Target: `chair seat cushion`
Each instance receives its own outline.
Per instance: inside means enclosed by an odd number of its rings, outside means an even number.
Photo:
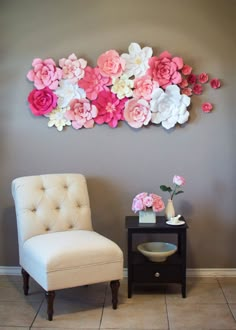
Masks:
[[[23,244],[21,263],[22,267],[46,290],[52,290],[86,284],[118,279],[122,278],[123,266],[123,253],[117,244],[105,237],[93,231],[79,230],[73,230],[62,232],[54,232],[42,235],[32,237]]]

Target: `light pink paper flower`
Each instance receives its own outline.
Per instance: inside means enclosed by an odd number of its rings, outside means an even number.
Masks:
[[[207,73],[204,72],[202,73],[198,76],[198,81],[203,84],[207,82],[208,82],[208,80],[209,78]]]
[[[191,85],[196,83],[197,79],[196,75],[194,74],[190,74],[187,79],[188,83]]]
[[[46,88],[39,90],[35,89],[31,91],[28,97],[29,106],[32,112],[35,116],[39,116],[44,115],[52,111],[57,105],[57,97],[52,91],[52,90],[47,87]]]
[[[159,87],[159,86],[158,82],[152,80],[150,76],[142,76],[144,77],[136,78],[134,81],[134,89],[133,94],[135,98],[142,98],[148,101],[151,99],[151,96],[154,89]]]
[[[174,57],[173,59],[171,55],[169,52],[165,51],[165,52],[161,53],[159,57],[155,57],[155,56],[149,59],[149,64],[150,68],[147,72],[147,74],[151,76],[153,80],[158,82],[160,86],[161,87],[165,89],[168,86],[172,84],[179,84],[182,80],[181,74],[180,74],[179,70],[182,69],[183,65],[183,59],[179,57]]]
[[[109,125],[110,127],[114,128],[118,125],[118,121],[123,120],[124,120],[123,113],[125,103],[127,100],[127,98],[124,98],[121,100],[113,93],[109,91],[103,91],[98,94],[97,100],[92,101],[93,106],[94,105],[95,105],[98,111],[97,118],[96,116],[95,121],[97,124],[101,124],[105,123]]]
[[[83,127],[88,128],[92,128],[94,125],[94,119],[97,115],[97,111],[96,107],[90,104],[89,100],[85,99],[73,99],[70,103],[70,110],[66,111],[65,116],[67,119],[72,121],[72,125],[74,129],[79,129]]]
[[[126,102],[124,112],[124,117],[127,122],[131,127],[135,128],[139,128],[149,123],[151,119],[151,115],[150,106],[148,102],[146,100],[142,99],[130,99],[130,100]]]
[[[188,88],[183,88],[181,91],[181,93],[185,95],[190,96],[192,95],[192,88],[186,87]]]
[[[101,75],[99,70],[97,67],[93,68],[88,66],[85,69],[85,73],[84,77],[80,80],[78,82],[79,87],[83,88],[84,89],[86,93],[86,97],[90,100],[95,100],[100,92],[103,91],[107,91],[109,90],[107,86],[111,84],[111,80],[109,77],[105,77]]]
[[[40,90],[46,87],[50,88],[51,90],[55,90],[58,86],[58,82],[62,77],[62,70],[56,66],[55,62],[51,58],[43,60],[39,58],[35,58],[32,63],[33,69],[28,72],[27,77],[29,80],[34,82],[34,86],[38,89]]]
[[[212,111],[213,109],[213,105],[211,103],[207,102],[206,102],[202,104],[202,111],[206,113],[208,113]]]
[[[79,60],[73,52],[71,55],[69,55],[68,59],[64,58],[60,59],[59,61],[59,65],[62,69],[62,75],[63,79],[67,79],[71,81],[69,82],[75,83],[79,80],[84,77],[84,70],[87,64],[87,61],[81,58]]]
[[[186,182],[184,178],[182,176],[174,175],[173,179],[173,183],[179,186],[181,186],[185,185],[185,181]]]
[[[203,88],[201,84],[196,84],[194,85],[192,90],[194,94],[198,95],[202,94],[203,90]]]
[[[221,83],[219,79],[217,78],[213,78],[212,80],[211,78],[210,84],[212,88],[216,89],[221,87]]]
[[[192,67],[188,65],[185,64],[182,69],[182,74],[185,75],[190,75],[192,71]]]
[[[107,51],[98,57],[97,64],[101,74],[104,76],[114,78],[121,76],[125,69],[125,60],[119,56],[118,52],[114,50],[111,50]]]

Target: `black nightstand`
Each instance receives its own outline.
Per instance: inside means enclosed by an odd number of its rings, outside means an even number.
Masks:
[[[177,283],[181,284],[182,292],[182,297],[186,298],[186,243],[187,229],[188,227],[186,223],[178,226],[174,226],[166,224],[166,218],[163,216],[156,216],[156,224],[147,224],[139,223],[139,216],[126,216],[126,227],[128,231],[128,298],[132,298],[133,285],[138,284],[153,283],[151,284],[160,283]],[[162,262],[151,262],[138,251],[133,250],[133,235],[138,234],[177,234],[177,244],[178,248],[175,254],[168,257],[166,261]],[[185,220],[182,216],[180,220]]]

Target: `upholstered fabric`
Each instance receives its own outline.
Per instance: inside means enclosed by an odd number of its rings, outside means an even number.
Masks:
[[[17,178],[12,183],[12,193],[15,203],[19,246],[20,264],[25,271],[31,276],[47,291],[106,281],[118,280],[122,278],[123,268],[123,253],[117,244],[93,231],[89,199],[85,177],[80,174],[46,174],[48,175],[32,176]]]

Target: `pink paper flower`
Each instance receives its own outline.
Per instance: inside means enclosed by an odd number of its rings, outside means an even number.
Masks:
[[[109,125],[110,127],[114,128],[118,125],[118,121],[123,120],[124,120],[123,113],[125,103],[127,100],[127,98],[119,99],[118,98],[115,94],[109,91],[103,91],[98,94],[97,100],[92,101],[93,105],[95,105],[98,111],[97,118],[96,116],[95,121],[97,124],[101,124],[105,123]]]
[[[86,93],[86,97],[90,100],[95,100],[100,92],[103,91],[108,91],[108,87],[107,86],[111,84],[111,80],[109,77],[105,77],[101,75],[99,70],[97,67],[93,68],[88,66],[85,69],[85,73],[84,77],[80,80],[78,82],[79,87],[80,87],[84,89]]]
[[[133,96],[136,98],[142,98],[148,101],[151,99],[151,96],[154,89],[159,87],[159,86],[158,82],[152,80],[150,76],[143,76],[139,78],[136,78],[134,81],[134,87]]]
[[[214,78],[212,79],[211,79],[210,83],[211,87],[215,89],[220,88],[221,84],[220,80],[218,78]]]
[[[73,99],[70,103],[70,110],[66,111],[65,116],[67,119],[72,121],[72,125],[74,129],[79,129],[83,127],[88,128],[92,128],[94,125],[94,119],[97,115],[97,110],[95,106],[90,104],[89,100],[85,99]]]
[[[182,176],[174,175],[173,179],[173,183],[177,185],[177,186],[181,186],[185,184],[186,181],[185,180]]]
[[[196,75],[194,74],[190,74],[187,79],[188,83],[191,85],[196,83],[197,79]]]
[[[114,78],[121,76],[125,69],[125,59],[121,58],[116,50],[111,50],[107,51],[98,57],[97,64],[101,74],[104,76]]]
[[[34,89],[31,91],[28,97],[29,106],[32,112],[35,116],[39,116],[47,114],[51,112],[57,105],[57,97],[52,91],[52,90],[47,87],[45,88],[40,90]]]
[[[151,119],[151,115],[150,106],[148,102],[146,100],[142,99],[137,99],[133,98],[126,102],[124,112],[124,117],[127,122],[131,127],[135,128],[139,128],[149,123]]]
[[[182,74],[185,75],[190,75],[192,71],[192,67],[188,65],[185,64],[182,69]]]
[[[181,89],[186,88],[188,85],[188,80],[187,79],[183,79],[182,82],[181,82],[178,84]]]
[[[59,65],[62,69],[62,75],[63,79],[67,79],[71,81],[69,82],[75,83],[79,80],[84,77],[84,70],[87,64],[87,61],[81,58],[82,59],[77,59],[76,55],[73,53],[70,55],[69,55],[68,59],[64,58],[60,59],[59,61]]]
[[[151,209],[155,212],[161,212],[165,207],[164,202],[163,202],[161,197],[153,193],[149,194],[145,192],[144,192],[135,196],[132,203],[132,209],[135,213],[144,210],[144,211],[148,208],[153,208]]]
[[[159,57],[151,57],[149,60],[149,64],[150,68],[147,72],[147,74],[151,76],[153,80],[158,82],[160,87],[164,88],[165,89],[168,85],[175,84],[179,84],[182,80],[181,73],[177,71],[183,67],[183,59],[179,57],[176,57],[172,58],[171,54],[166,51],[162,53],[161,53]]]
[[[213,105],[211,103],[207,102],[206,102],[202,104],[202,111],[206,113],[208,113],[212,111],[213,107]]]
[[[59,68],[57,68],[55,62],[51,58],[43,60],[39,58],[35,58],[32,63],[33,69],[28,72],[27,77],[29,80],[34,82],[34,86],[38,89],[40,90],[46,87],[50,88],[51,90],[55,90],[58,86],[58,82],[62,77],[62,70]]]
[[[181,90],[182,94],[189,96],[193,95],[192,94],[192,88],[186,87],[188,88],[184,88]]]
[[[201,84],[196,84],[194,85],[192,90],[194,94],[198,95],[202,94],[203,88]]]
[[[207,82],[209,78],[207,73],[204,72],[202,73],[198,76],[198,81],[203,84]]]

